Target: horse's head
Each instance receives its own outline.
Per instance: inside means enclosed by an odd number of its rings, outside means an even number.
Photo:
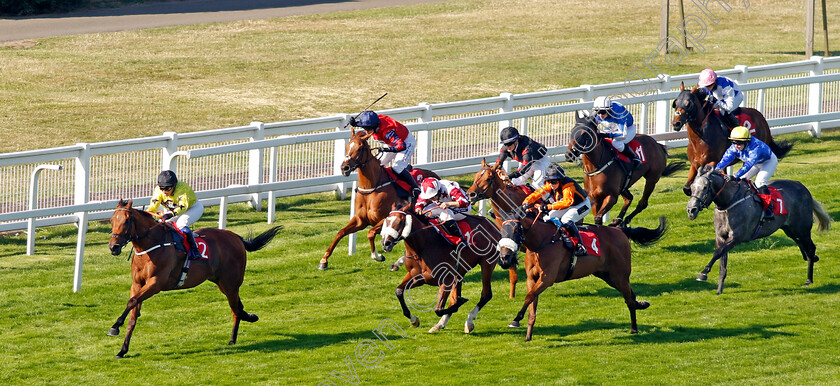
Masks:
[[[500,239],[497,247],[499,252],[499,264],[504,270],[516,266],[517,262],[519,248],[524,241],[524,236],[520,217],[515,216],[514,218],[504,221],[502,226]]]
[[[570,135],[571,139],[565,155],[567,162],[579,163],[582,154],[586,154],[594,150],[600,141],[600,137],[598,133],[598,125],[594,117],[577,112],[576,117],[576,123],[572,130]]]
[[[722,170],[715,170],[714,166],[710,165],[704,165],[699,171],[691,186],[691,195],[686,208],[689,220],[695,219],[701,210],[711,205],[727,181],[725,175]]]
[[[490,198],[494,196],[498,190],[503,188],[504,184],[503,178],[504,170],[500,168],[500,164],[493,166],[489,166],[484,159],[482,159],[481,168],[474,176],[474,182],[466,192],[471,204],[480,200]]]
[[[687,124],[698,120],[698,114],[702,111],[703,105],[701,101],[704,99],[700,93],[704,92],[695,86],[692,90],[685,89],[684,84],[682,82],[680,88],[681,91],[677,98],[672,102],[672,107],[675,111],[671,123],[673,131],[679,131]],[[699,121],[696,128],[699,129]]]
[[[341,165],[342,174],[347,177],[355,170],[366,165],[369,162],[375,158],[372,153],[369,145],[367,141],[372,134],[361,131],[352,135],[350,140],[346,147],[346,151],[345,158]]]
[[[399,241],[405,239],[411,233],[413,224],[413,218],[410,212],[411,208],[410,204],[402,208],[397,208],[395,203],[390,213],[383,221],[383,225],[380,234],[382,238],[382,247],[386,252],[390,252]]]
[[[126,201],[120,199],[115,210],[110,219],[112,228],[110,240],[108,244],[109,249],[114,256],[120,255],[123,247],[130,241],[136,233],[136,222],[132,214],[132,200]]]

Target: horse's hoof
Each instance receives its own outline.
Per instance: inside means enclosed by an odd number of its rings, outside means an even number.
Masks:
[[[115,354],[115,359],[122,359],[123,357],[123,355],[117,354],[116,356]]]
[[[707,281],[707,274],[701,273],[697,275],[696,281],[700,281],[703,282]]]
[[[510,328],[518,328],[520,327],[520,323],[517,321],[513,321],[507,326]]]
[[[320,264],[319,262],[318,269],[321,270],[326,270],[328,267],[328,263],[326,262],[321,262]]]
[[[611,222],[611,226],[612,226],[616,227],[621,225],[623,221],[623,219],[621,218],[616,218]]]
[[[410,321],[412,327],[419,327],[420,323],[420,322],[419,318],[413,315],[412,314]]]
[[[394,264],[390,266],[389,270],[393,272],[395,272],[399,270],[399,265]]]
[[[633,334],[638,334],[638,329],[631,329],[630,333]]]
[[[246,317],[242,318],[244,321],[252,323],[256,322],[260,319],[259,318],[256,314],[246,314]]]
[[[119,328],[115,328],[114,327],[110,328],[107,334],[109,336],[118,336],[119,334]]]
[[[428,332],[429,333],[439,332],[441,329],[438,325],[436,325],[431,328],[430,329]]]
[[[804,283],[803,287],[806,287],[811,285],[814,283],[810,280],[809,280]]]
[[[235,340],[231,340],[230,342],[229,340],[229,345],[235,345],[236,343],[236,341]]]
[[[636,309],[638,310],[642,310],[647,309],[650,305],[651,304],[647,301],[643,301],[645,300],[637,302]]]
[[[378,262],[384,262],[385,260],[385,256],[376,252],[372,252],[374,253],[371,253],[371,258],[374,260]]]
[[[812,263],[817,262],[819,261],[819,257],[816,255],[815,255],[811,258],[810,262],[811,260]]]
[[[475,327],[474,324],[466,324],[465,322],[465,325],[464,332],[468,334],[472,332],[473,331]]]

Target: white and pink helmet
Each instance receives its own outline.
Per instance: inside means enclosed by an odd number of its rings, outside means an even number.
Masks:
[[[431,177],[427,177],[422,181],[421,186],[421,192],[419,196],[420,199],[429,199],[435,196],[439,193],[441,187],[440,183],[437,178]]]
[[[716,73],[711,69],[707,68],[702,71],[699,76],[698,85],[704,87],[711,85],[715,83],[718,77]]]

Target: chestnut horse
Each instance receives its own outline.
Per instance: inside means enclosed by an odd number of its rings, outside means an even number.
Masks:
[[[704,100],[703,90],[695,86],[692,90],[686,90],[682,82],[679,96],[673,101],[672,107],[675,111],[671,124],[674,131],[679,131],[686,125],[689,141],[686,153],[690,163],[688,178],[683,188],[683,192],[689,197],[691,193],[691,185],[699,169],[705,165],[716,165],[730,145],[729,134],[730,130],[714,112],[712,104]],[[778,145],[774,141],[767,122],[759,111],[751,108],[740,108],[740,114],[748,115],[753,124],[740,122],[749,126],[752,135],[768,145],[779,160],[786,155],[793,145],[781,140]]]
[[[371,248],[371,258],[382,263],[386,258],[377,252],[374,239],[381,227],[381,223],[388,214],[394,203],[404,204],[408,201],[399,198],[393,181],[377,159],[372,153],[370,146],[367,141],[372,134],[367,134],[362,130],[352,135],[350,140],[346,147],[345,159],[341,165],[342,175],[347,176],[358,168],[358,181],[355,199],[355,215],[344,228],[340,230],[320,261],[318,269],[323,270],[328,267],[328,260],[340,240],[347,235],[363,229],[369,226],[374,226],[367,235]],[[414,168],[424,176],[439,178],[437,174],[427,170]]]
[[[406,254],[405,263],[407,274],[395,292],[402,308],[403,314],[410,320],[412,327],[418,327],[420,322],[417,316],[413,315],[406,304],[403,293],[412,289],[424,284],[439,286],[439,295],[435,307],[435,313],[442,318],[429,332],[435,332],[445,328],[452,314],[468,300],[460,296],[463,277],[475,266],[480,265],[483,288],[479,302],[469,314],[465,323],[464,331],[469,334],[474,328],[474,321],[479,311],[492,297],[491,281],[493,272],[498,260],[498,252],[495,247],[500,239],[499,230],[485,217],[469,215],[463,220],[470,225],[471,230],[466,236],[469,244],[463,243],[456,247],[446,242],[443,238],[424,217],[412,212],[410,205],[397,210],[395,206],[384,222],[381,234],[383,248],[388,252],[401,240],[405,241]],[[449,307],[443,307],[451,292],[454,295]]]
[[[638,134],[633,138],[642,145],[642,154],[637,155],[644,161],[632,174],[627,182],[627,174],[617,158],[611,144],[604,140],[599,132],[594,117],[583,117],[579,113],[576,117],[577,123],[572,132],[572,138],[566,153],[566,160],[570,162],[582,161],[584,173],[584,186],[593,204],[592,211],[596,225],[603,225],[603,219],[615,204],[619,195],[624,198],[624,202],[618,215],[613,221],[612,225],[628,225],[635,215],[647,208],[649,198],[661,177],[670,175],[685,166],[685,162],[672,162],[667,164],[667,147],[656,142],[653,138],[643,134]],[[642,196],[635,208],[625,219],[624,216],[634,197],[629,188],[642,177],[646,178]]]
[[[587,230],[594,233],[600,241],[599,256],[590,255],[577,257],[561,242],[556,244],[552,239],[557,229],[555,225],[539,220],[541,214],[535,215],[530,211],[522,217],[505,221],[499,246],[500,252],[500,265],[504,268],[516,263],[518,249],[523,245],[530,251],[526,254],[525,269],[527,280],[527,294],[521,309],[509,326],[518,329],[520,320],[524,317],[525,310],[529,308],[528,326],[525,341],[531,341],[539,294],[557,282],[577,279],[591,275],[598,277],[621,293],[630,312],[631,324],[631,333],[637,333],[636,310],[643,310],[649,307],[649,301],[636,301],[636,296],[630,285],[631,263],[631,251],[630,240],[642,245],[653,244],[666,232],[665,217],[660,217],[660,226],[656,229],[597,226],[589,226]]]
[[[133,242],[133,257],[131,269],[133,283],[130,292],[130,297],[124,310],[107,334],[116,337],[127,315],[131,312],[124,342],[116,357],[121,358],[127,353],[130,341],[143,301],[162,291],[192,288],[207,280],[215,283],[228,300],[233,316],[233,328],[229,344],[236,344],[239,324],[241,320],[253,323],[258,320],[258,316],[245,311],[239,296],[239,289],[243,281],[246,264],[246,251],[255,251],[264,247],[283,226],[275,226],[252,239],[246,240],[232,232],[220,229],[204,228],[196,231],[204,240],[207,249],[201,251],[210,258],[186,262],[185,252],[176,251],[170,225],[159,221],[149,213],[132,208],[132,201],[120,200],[111,218],[112,234],[108,245],[112,255],[119,255],[128,242]],[[181,271],[186,271],[184,278]]]
[[[511,217],[511,213],[522,205],[523,201],[527,196],[526,192],[520,187],[510,183],[506,173],[499,164],[492,166],[487,165],[486,161],[482,158],[481,169],[474,176],[474,180],[471,186],[467,191],[468,198],[472,204],[483,199],[490,199],[494,214],[494,219],[498,228],[501,229],[503,221]],[[514,299],[515,293],[515,286],[518,280],[518,274],[515,266],[511,266],[509,269],[510,290],[509,297]]]

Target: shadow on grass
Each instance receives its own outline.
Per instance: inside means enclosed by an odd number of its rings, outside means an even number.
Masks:
[[[532,339],[559,342],[564,346],[574,345],[581,346],[600,346],[620,344],[659,343],[677,343],[694,342],[712,339],[737,337],[757,339],[768,339],[780,336],[794,336],[795,334],[775,330],[788,325],[783,323],[765,324],[759,324],[743,327],[726,328],[718,327],[695,327],[677,326],[662,328],[639,324],[639,334],[630,334],[630,324],[629,317],[626,323],[613,322],[597,319],[583,321],[574,325],[561,325],[541,326],[535,322]],[[602,342],[580,342],[564,338],[578,334],[602,330],[617,330],[626,330],[626,336]],[[523,326],[517,329],[509,329],[501,334],[518,335],[524,340],[527,325],[523,323]],[[644,311],[637,313],[643,319]]]
[[[362,339],[377,339],[370,330],[360,330],[353,332],[344,332],[332,334],[319,333],[307,334],[276,334],[277,339],[268,339],[263,341],[246,344],[229,346],[229,350],[242,352],[247,351],[272,352],[307,349],[312,349],[329,346],[340,343],[358,341]],[[402,339],[398,334],[394,333],[387,337],[389,340]]]

